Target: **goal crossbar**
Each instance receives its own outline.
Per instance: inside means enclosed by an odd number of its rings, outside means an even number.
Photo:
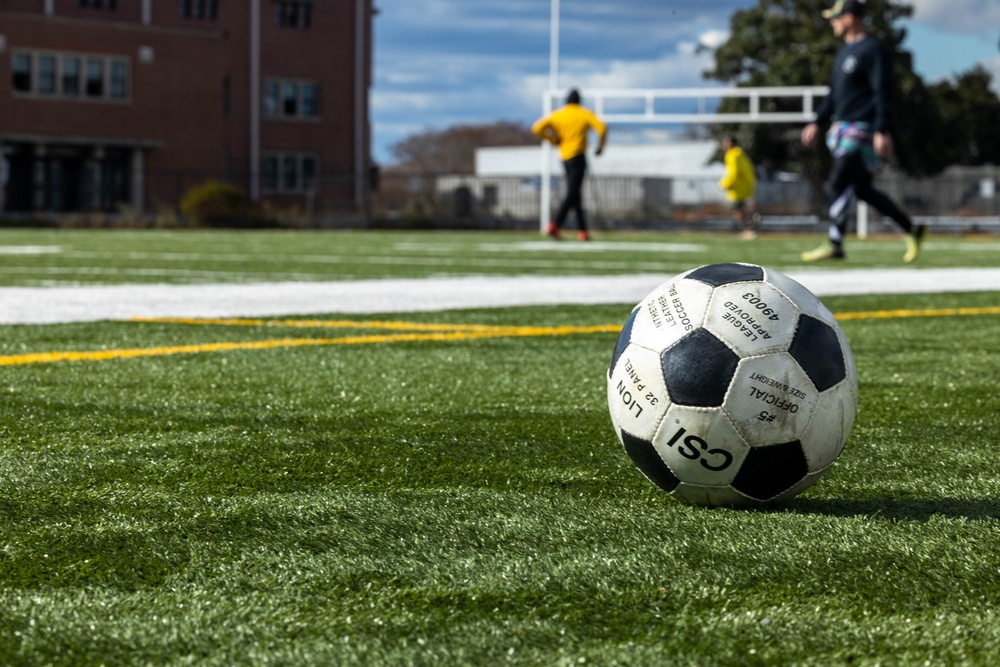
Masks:
[[[690,88],[664,89],[595,89],[586,91],[587,100],[593,100],[593,110],[607,122],[620,123],[708,123],[731,122],[781,122],[810,121],[815,115],[815,99],[829,95],[829,88],[825,86],[799,86],[793,87]],[[709,109],[709,102],[725,99],[747,99],[748,110],[743,112],[719,114]],[[790,112],[781,112],[762,110],[761,100],[799,98],[801,110]],[[658,104],[678,100],[691,100],[696,102],[697,111],[683,113],[665,112],[657,109]],[[543,104],[548,114],[554,107],[554,102],[564,95],[564,91],[550,90],[545,93]],[[642,106],[642,112],[621,113],[608,110],[609,104],[616,105]]]

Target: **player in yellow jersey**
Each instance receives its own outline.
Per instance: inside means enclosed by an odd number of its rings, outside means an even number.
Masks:
[[[582,198],[582,188],[587,168],[585,153],[588,145],[588,134],[592,129],[600,139],[594,154],[599,155],[603,152],[607,134],[607,126],[593,113],[580,105],[580,92],[574,89],[569,92],[565,106],[538,120],[532,127],[532,132],[537,136],[557,146],[565,169],[567,184],[567,191],[554,219],[548,225],[545,233],[556,239],[560,239],[560,229],[571,210],[575,213],[578,227],[578,237],[582,242],[589,239]]]
[[[760,222],[760,218],[754,197],[756,186],[756,176],[753,163],[744,151],[740,148],[736,139],[730,135],[722,139],[721,145],[724,152],[724,159],[726,171],[718,186],[725,191],[728,199],[731,203],[735,216],[742,228],[742,238],[748,240],[755,239]]]

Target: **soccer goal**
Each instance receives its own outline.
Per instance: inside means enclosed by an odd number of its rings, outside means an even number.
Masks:
[[[693,88],[663,89],[589,89],[582,92],[594,111],[605,123],[620,125],[711,125],[724,123],[809,123],[815,119],[816,100],[830,94],[827,86],[804,86],[797,87]],[[542,171],[540,201],[540,227],[543,231],[551,218],[552,203],[552,144],[542,142]],[[551,113],[566,94],[564,90],[549,89],[542,95],[543,116]],[[746,99],[746,111],[731,113],[715,113],[718,103],[729,98]],[[798,108],[792,111],[769,111],[767,101],[777,99],[799,99]],[[863,214],[859,208],[858,231],[862,235]]]

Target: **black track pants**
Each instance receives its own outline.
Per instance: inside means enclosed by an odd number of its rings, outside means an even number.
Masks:
[[[579,229],[583,232],[587,230],[582,198],[582,189],[587,167],[585,155],[581,154],[563,162],[567,183],[567,193],[557,212],[555,220],[557,226],[561,228],[570,211],[574,211]]]
[[[831,204],[829,213],[831,221],[830,238],[837,243],[841,243],[846,232],[850,211],[850,205],[855,197],[869,204],[884,215],[892,219],[904,232],[909,233],[913,227],[911,219],[885,194],[873,186],[872,175],[865,167],[859,152],[834,159],[833,169],[827,187]]]

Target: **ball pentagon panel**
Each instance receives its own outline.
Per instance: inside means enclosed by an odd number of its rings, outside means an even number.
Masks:
[[[732,484],[733,488],[754,499],[763,502],[771,500],[792,488],[806,477],[809,472],[806,458],[799,440],[767,446],[751,448]]]
[[[753,264],[732,263],[724,263],[702,266],[685,274],[686,279],[702,282],[713,287],[717,287],[732,283],[754,281],[758,282],[763,280],[765,273],[764,268]]]
[[[680,481],[663,461],[650,440],[637,437],[626,431],[618,431],[621,441],[628,456],[645,477],[666,492],[671,493],[675,490]]]
[[[833,327],[809,315],[802,315],[798,321],[794,337],[789,348],[789,353],[809,377],[818,391],[825,391],[847,378],[847,365],[838,335]]]
[[[739,356],[707,329],[699,328],[686,336],[661,354],[662,371],[667,383],[667,390],[672,402],[679,404],[700,407],[719,407],[723,402],[739,362]]]

